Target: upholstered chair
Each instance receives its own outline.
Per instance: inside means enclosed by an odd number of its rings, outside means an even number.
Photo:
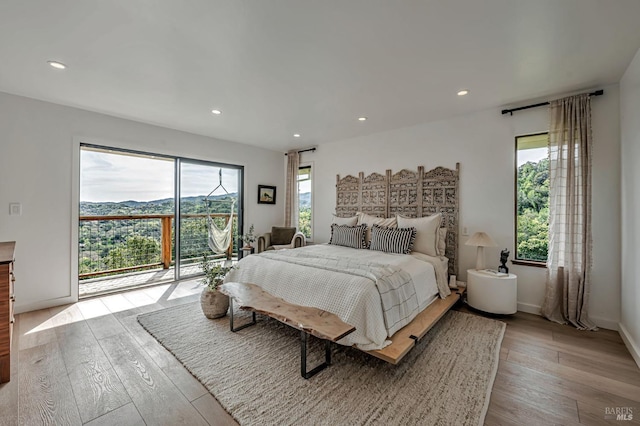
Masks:
[[[306,242],[304,235],[300,232],[296,232],[296,227],[272,227],[272,231],[270,233],[266,233],[258,237],[258,243],[257,252],[259,253],[268,250],[272,250],[296,248],[305,246]]]

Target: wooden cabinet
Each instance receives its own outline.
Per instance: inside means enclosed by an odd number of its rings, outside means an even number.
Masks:
[[[0,383],[4,383],[10,381],[10,357],[14,318],[13,313],[13,307],[15,299],[14,292],[14,286],[15,278],[13,270],[15,242],[4,242],[0,244]]]

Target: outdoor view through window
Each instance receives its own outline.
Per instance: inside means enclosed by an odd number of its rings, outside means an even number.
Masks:
[[[214,164],[153,155],[125,152],[83,145],[81,149],[79,225],[78,240],[80,295],[104,292],[145,283],[176,279],[201,273],[197,265],[205,252],[211,258],[230,259],[237,250],[237,221],[238,205],[234,203],[233,243],[226,253],[213,253],[207,243],[208,230],[206,217],[210,215],[219,228],[223,229],[229,218],[233,199],[237,199],[241,173],[240,169],[221,167]],[[176,164],[179,164],[180,209],[178,218],[180,226],[179,255],[176,260],[175,209]],[[205,197],[220,184],[219,173],[221,169],[223,187],[218,187],[214,193]]]
[[[542,262],[546,262],[548,245],[549,191],[549,174],[548,133],[516,137],[516,162],[517,166],[516,187],[516,254],[515,259]]]
[[[310,239],[312,238],[312,211],[311,207],[312,203],[311,184],[312,180],[311,173],[311,165],[307,165],[299,167],[298,180],[299,212],[299,219],[298,228],[305,236],[305,238]]]

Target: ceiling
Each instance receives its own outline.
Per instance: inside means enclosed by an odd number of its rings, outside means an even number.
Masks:
[[[3,0],[0,4],[0,91],[16,94],[199,134],[279,150],[310,146],[446,118],[486,108],[497,108],[539,98],[617,83],[640,45],[640,0],[321,0],[281,0],[277,1],[207,0],[169,1]],[[65,71],[52,69],[46,62],[55,59],[69,66]],[[471,90],[465,97],[455,95],[462,88]],[[215,117],[210,110],[219,109],[223,113]]]

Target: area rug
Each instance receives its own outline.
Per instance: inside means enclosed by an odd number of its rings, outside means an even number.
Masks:
[[[500,347],[505,328],[505,323],[456,311],[449,311],[399,365],[393,366],[355,349],[333,344],[332,365],[307,381],[300,376],[300,349],[299,332],[272,319],[258,316],[258,324],[235,333],[229,332],[229,317],[211,321],[203,316],[198,303],[174,307],[138,316],[139,323],[179,360],[212,394],[241,425],[286,425],[301,424],[354,425],[369,424],[392,425],[478,425],[483,423],[498,365]],[[312,367],[324,359],[323,346],[314,338],[310,339],[308,365]],[[236,315],[246,317],[247,313],[238,311]]]

